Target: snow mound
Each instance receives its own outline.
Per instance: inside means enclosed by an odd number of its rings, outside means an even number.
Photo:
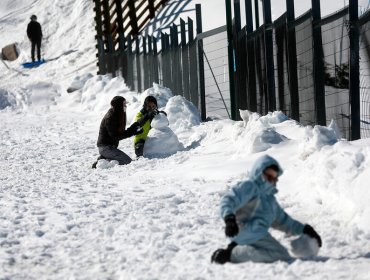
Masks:
[[[283,113],[279,112],[270,113],[265,116],[261,117],[258,113],[253,113],[246,110],[240,110],[240,115],[244,122],[244,130],[242,139],[246,140],[243,148],[247,148],[250,153],[256,153],[265,151],[270,148],[271,148],[273,144],[280,144],[278,143],[288,140],[285,136],[278,133],[273,126],[273,124],[277,124],[289,119]]]
[[[160,130],[161,129],[163,129],[169,126],[169,123],[167,118],[165,114],[161,113],[157,114],[153,120],[152,119],[151,126],[152,128]]]
[[[90,79],[94,76],[90,73],[88,73],[81,76],[75,76],[71,83],[67,90],[69,93],[77,90],[81,90],[89,79]]]
[[[174,96],[168,100],[165,110],[168,115],[169,125],[172,130],[177,133],[182,132],[200,124],[200,115],[197,109],[192,103],[181,96]]]
[[[110,102],[113,97],[118,95],[126,97],[126,95],[131,92],[126,85],[123,78],[119,77],[112,78],[111,75],[106,75],[102,76],[95,76],[87,80],[84,85],[81,92],[79,101],[85,110],[93,111],[98,112],[106,112],[110,106]],[[75,95],[75,92],[71,93]],[[76,95],[80,95],[77,92]]]
[[[14,102],[15,102],[13,97],[12,96],[8,91],[1,89],[0,90],[0,110],[2,110],[8,107],[11,107]]]
[[[302,150],[301,159],[305,159],[309,156],[316,151],[320,151],[323,147],[328,146],[332,146],[337,143],[341,139],[341,135],[337,126],[336,121],[332,120],[328,127],[317,125],[312,129],[311,127],[306,127],[306,141],[302,145]]]
[[[149,88],[142,93],[140,97],[141,104],[143,104],[146,97],[149,96],[154,96],[157,100],[157,108],[161,108],[165,107],[168,101],[171,97],[173,97],[172,91],[170,89],[155,83],[153,83],[153,87]]]
[[[305,234],[303,234],[298,238],[296,239],[291,242],[292,251],[295,256],[299,258],[311,258],[317,256],[317,255],[319,251],[319,247],[318,243],[316,239],[312,238]]]
[[[258,119],[263,123],[266,125],[272,124],[276,124],[281,123],[289,119],[285,114],[280,111],[269,112],[268,114],[264,116],[260,116],[258,113],[254,113],[250,111],[246,110],[239,110],[240,115],[246,126],[250,118],[254,119]]]
[[[168,121],[167,117],[163,114],[159,114],[152,120],[152,126],[145,143],[143,156],[149,158],[162,158],[170,156],[183,149],[183,145],[179,142],[178,138],[168,125]]]

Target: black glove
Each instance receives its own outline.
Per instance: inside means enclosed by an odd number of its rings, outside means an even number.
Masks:
[[[138,122],[134,122],[127,130],[127,132],[131,135],[137,135],[142,133],[143,132],[143,128],[140,126]]]
[[[158,111],[158,113],[162,113],[163,114],[167,117],[167,113],[164,111]]]
[[[152,110],[147,112],[147,117],[151,119],[155,117],[153,116],[155,116],[160,112],[156,109],[154,109]]]
[[[322,246],[322,242],[321,238],[318,234],[313,228],[312,226],[306,224],[304,227],[303,232],[305,234],[306,234],[311,237],[316,239],[320,248]]]
[[[239,230],[238,226],[236,222],[236,219],[234,214],[228,214],[230,215],[225,216],[224,220],[226,225],[225,230],[225,232],[226,236],[231,237],[235,236],[238,234]]]

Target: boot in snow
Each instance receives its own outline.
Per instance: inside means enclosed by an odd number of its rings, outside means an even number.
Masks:
[[[106,159],[104,157],[100,155],[97,159],[92,165],[92,169],[96,169],[98,161],[101,159]]]
[[[233,242],[231,243],[230,243],[226,249],[218,249],[212,254],[211,261],[219,264],[225,264],[226,262],[230,262],[231,253],[233,248],[237,246],[237,243]]]

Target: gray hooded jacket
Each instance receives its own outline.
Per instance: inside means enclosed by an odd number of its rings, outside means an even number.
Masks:
[[[278,166],[279,170],[278,174],[281,175],[283,171],[277,161],[268,155],[264,155],[256,161],[250,173],[249,179],[238,184],[225,194],[221,201],[220,210],[222,218],[230,214],[235,214],[239,229],[239,234],[231,239],[236,243],[242,245],[251,244],[259,240],[267,234],[270,227],[272,227],[293,235],[298,235],[302,233],[304,225],[290,217],[281,207],[274,196],[277,192],[277,188],[263,178],[263,172],[266,168],[272,165]]]

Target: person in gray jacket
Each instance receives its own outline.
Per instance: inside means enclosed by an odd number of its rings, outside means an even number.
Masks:
[[[142,128],[136,121],[130,127],[126,129],[126,101],[124,97],[120,96],[115,96],[111,101],[111,107],[105,115],[101,122],[100,126],[98,139],[97,144],[100,155],[98,159],[118,160],[119,165],[123,165],[131,163],[132,159],[128,155],[122,151],[118,149],[119,141],[144,132]],[[96,168],[97,160],[92,166],[92,168]]]
[[[320,236],[317,233],[310,225],[305,225],[289,216],[281,207],[278,203],[275,197],[277,190],[276,185],[278,178],[283,172],[278,162],[273,158],[265,154],[255,162],[250,173],[249,179],[241,182],[235,186],[222,197],[220,207],[221,216],[225,223],[225,235],[233,240],[226,249],[219,249],[214,252],[210,261],[222,264],[227,262],[238,263],[247,261],[268,263],[280,260],[283,261],[291,261],[292,259],[286,248],[279,243],[269,232],[269,228],[271,227],[292,235],[299,235],[303,233],[317,240],[318,246],[321,247],[322,243]]]

